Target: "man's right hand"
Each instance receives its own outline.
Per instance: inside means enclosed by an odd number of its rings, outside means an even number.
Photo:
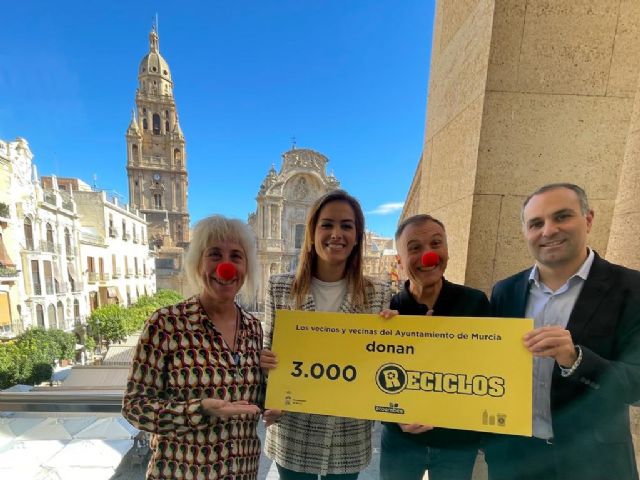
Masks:
[[[424,432],[432,430],[434,427],[430,425],[414,424],[398,424],[403,432],[407,433],[416,434],[424,433]]]

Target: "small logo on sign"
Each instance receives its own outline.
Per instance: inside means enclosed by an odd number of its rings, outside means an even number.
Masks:
[[[376,374],[376,384],[384,393],[394,394],[398,393],[406,387],[407,379],[407,374],[404,368],[397,364],[391,363],[382,365],[378,370]]]

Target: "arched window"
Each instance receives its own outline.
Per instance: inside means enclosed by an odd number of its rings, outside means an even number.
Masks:
[[[80,309],[79,300],[75,299],[73,303],[73,312],[74,320],[76,324],[79,324],[81,320],[80,317]]]
[[[162,209],[162,195],[160,194],[155,194],[153,195],[154,201],[154,208],[157,209]]]
[[[64,307],[62,302],[58,300],[57,307],[57,328],[63,330],[65,329],[65,322]]]
[[[136,145],[132,145],[132,159],[137,161],[138,159],[138,146]]]
[[[37,326],[44,329],[45,328],[44,315],[43,306],[37,303],[36,308],[36,314]]]
[[[25,246],[27,250],[34,250],[33,233],[32,223],[30,217],[25,217],[24,222],[24,229],[25,241],[26,245]]]
[[[65,243],[66,250],[68,255],[72,254],[71,235],[69,229],[65,227],[64,231]]]
[[[48,327],[49,329],[56,328],[57,328],[56,315],[55,309],[53,305],[54,304],[50,304],[47,310],[47,321]]]
[[[156,135],[160,134],[160,124],[161,126],[160,119],[160,115],[156,113],[154,113],[152,118],[153,124],[153,134],[157,134]]]
[[[143,128],[144,130],[148,130],[148,122],[146,117],[144,118],[143,119]]]
[[[168,132],[170,131],[169,121],[167,119],[165,122],[165,131]]]
[[[46,241],[45,250],[49,252],[53,252],[54,250],[54,241],[53,228],[50,223],[46,223]]]

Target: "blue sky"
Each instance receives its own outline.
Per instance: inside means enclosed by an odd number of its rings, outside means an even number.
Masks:
[[[290,0],[183,2],[118,1],[106,2],[28,1],[6,3],[3,7],[3,24],[0,30],[0,139],[9,140],[24,136],[31,146],[39,173],[80,178],[103,189],[115,191],[127,197],[125,133],[134,103],[138,64],[148,50],[148,35],[155,12],[159,17],[160,51],[171,67],[178,113],[187,144],[187,166],[189,174],[189,205],[192,221],[214,212],[245,219],[255,208],[255,196],[272,163],[279,169],[282,153],[290,148],[294,135],[298,147],[315,149],[329,157],[328,171],[333,171],[345,189],[358,198],[367,214],[367,228],[391,236],[418,162],[423,140],[434,5],[433,0],[376,1],[372,0]]]

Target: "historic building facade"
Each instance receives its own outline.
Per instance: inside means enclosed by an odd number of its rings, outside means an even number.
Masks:
[[[4,255],[14,266],[7,265],[7,259],[3,261],[5,271],[14,272],[14,281],[3,274],[0,289],[8,292],[10,324],[3,324],[0,334],[13,337],[30,327],[55,328],[70,330],[83,321],[87,312],[87,304],[83,289],[84,284],[78,274],[80,266],[79,241],[80,223],[72,193],[58,190],[54,179],[48,183],[39,181],[36,169],[32,162],[33,155],[25,139],[20,138],[13,142],[0,142],[0,155],[10,162],[10,175],[7,183],[10,200],[2,230],[3,237]]]
[[[262,312],[264,305],[265,289],[270,275],[294,270],[297,264],[298,257],[304,238],[306,216],[310,205],[320,196],[330,190],[340,188],[340,183],[334,175],[326,173],[327,157],[313,150],[293,148],[282,155],[282,166],[278,173],[273,165],[261,185],[257,197],[257,210],[250,215],[248,220],[258,239],[259,278],[256,309]]]
[[[149,226],[149,243],[159,248],[157,262],[158,266],[157,277],[158,287],[183,291],[181,271],[184,248],[188,245],[190,236],[189,223],[190,219],[187,206],[188,186],[185,139],[180,126],[173,91],[173,82],[168,64],[159,51],[159,37],[154,27],[149,35],[149,51],[140,62],[138,73],[138,86],[135,98],[136,107],[126,133],[127,153],[127,170],[129,186],[129,199],[131,207],[145,215]]]
[[[109,304],[132,305],[141,295],[151,295],[156,292],[155,271],[155,249],[149,249],[147,223],[144,215],[126,205],[120,204],[116,198],[109,198],[104,191],[94,191],[82,180],[74,178],[57,179],[51,176],[57,189],[72,192],[81,224],[79,239],[81,272],[79,276],[84,284],[89,314],[97,307]],[[49,179],[43,176],[43,185],[47,185]]]

